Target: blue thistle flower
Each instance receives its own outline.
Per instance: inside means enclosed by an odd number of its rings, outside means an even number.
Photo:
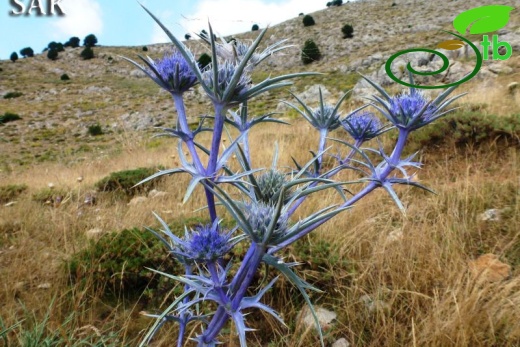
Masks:
[[[342,120],[341,123],[342,127],[357,141],[367,141],[379,135],[382,127],[380,120],[371,112],[365,111],[363,112],[357,112]]]
[[[153,61],[153,65],[157,76],[165,85],[161,86],[170,92],[178,93],[182,93],[188,90],[198,82],[197,78],[190,65],[182,55],[177,51],[167,54],[162,58],[156,61]]]
[[[225,61],[219,65],[218,63],[217,81],[215,81],[215,74],[212,68],[205,70],[202,75],[204,83],[210,89],[212,93],[211,97],[217,102],[221,101],[227,88],[231,83],[235,73],[237,66],[229,61]],[[230,96],[228,106],[242,102],[251,84],[251,79],[247,73],[243,73]]]
[[[203,225],[197,227],[189,232],[187,230],[184,238],[178,244],[174,252],[192,261],[205,262],[212,262],[223,257],[225,255],[231,250],[234,244],[231,240],[231,236],[232,232],[225,232],[221,231],[216,220],[213,224]]]
[[[398,122],[395,125],[399,127],[408,127],[417,120],[419,120],[417,126],[411,126],[412,130],[430,122],[434,117],[437,111],[437,107],[433,104],[420,92],[415,89],[411,89],[409,93],[402,93],[395,96],[390,100],[390,112]]]

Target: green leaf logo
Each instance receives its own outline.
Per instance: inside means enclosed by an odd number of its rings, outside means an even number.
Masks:
[[[483,34],[503,28],[508,22],[510,13],[514,8],[509,6],[501,5],[490,5],[473,8],[467,11],[463,12],[456,17],[453,22],[454,28],[462,35],[466,34],[466,30],[470,28],[470,34]]]

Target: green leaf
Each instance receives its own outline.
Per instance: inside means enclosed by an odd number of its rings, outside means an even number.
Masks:
[[[462,35],[466,34],[467,29],[470,29],[470,34],[482,34],[498,30],[504,27],[508,22],[510,13],[514,8],[510,6],[500,5],[489,5],[474,8],[467,11],[463,12],[456,17],[453,22],[454,28]]]

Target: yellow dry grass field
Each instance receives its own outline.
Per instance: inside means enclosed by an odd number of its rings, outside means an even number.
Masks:
[[[182,287],[173,281],[160,280],[143,267],[138,275],[150,281],[139,291],[124,285],[136,266],[133,258],[125,258],[135,247],[153,259],[163,257],[165,266],[176,261],[167,256],[166,250],[149,246],[146,228],[160,228],[153,211],[170,224],[191,220],[204,220],[205,197],[199,187],[186,203],[182,202],[190,178],[186,175],[167,176],[154,187],[160,194],[137,192],[138,201],[120,192],[102,192],[95,184],[112,173],[140,168],[179,167],[176,139],[151,137],[155,131],[111,130],[98,137],[79,132],[78,119],[89,125],[100,123],[104,129],[121,129],[118,119],[109,115],[130,112],[167,114],[167,124],[174,124],[176,116],[170,99],[148,80],[128,77],[128,67],[115,56],[122,54],[133,57],[140,50],[126,47],[100,47],[96,63],[99,69],[90,77],[80,73],[67,84],[57,84],[44,57],[0,65],[10,73],[4,85],[13,92],[32,77],[21,71],[29,64],[41,72],[22,97],[1,102],[2,111],[19,110],[23,117],[23,132],[10,123],[0,128],[0,248],[0,346],[137,346],[154,321],[139,312],[159,312],[169,306]],[[473,133],[471,142],[448,137],[429,145],[417,155],[424,166],[414,178],[437,193],[433,194],[414,188],[400,187],[396,189],[407,210],[403,215],[384,191],[379,189],[283,252],[284,259],[301,263],[295,271],[323,292],[309,293],[315,305],[336,312],[337,318],[323,330],[326,347],[343,337],[353,346],[374,347],[448,347],[520,347],[520,175],[519,128],[498,131],[496,137]],[[270,316],[252,310],[246,322],[257,331],[247,332],[249,346],[268,347],[319,347],[319,338],[313,328],[306,328],[298,314],[306,304],[296,289],[282,277],[263,299],[285,319],[285,327]],[[292,111],[282,111],[281,117],[292,125],[262,124],[252,130],[250,140],[254,167],[269,168],[275,146],[279,150],[278,167],[288,173],[294,159],[305,163],[317,146],[318,133]],[[477,79],[461,86],[457,92],[468,93],[456,103],[454,115],[517,120],[520,116],[520,90],[508,87],[519,82],[520,57],[514,56],[503,65],[511,70],[492,79]],[[302,92],[308,84],[321,84],[333,91],[331,98],[354,86],[360,76],[335,69],[335,60],[330,56],[309,67],[261,69],[253,78],[315,68],[324,75],[295,81],[295,86],[252,102],[251,109],[258,113],[272,111],[290,92]],[[307,199],[295,219],[341,200],[337,192],[330,191]],[[178,333],[173,323],[162,330],[150,346],[172,346]],[[194,97],[187,103],[191,118],[211,113],[208,104]],[[370,44],[337,61],[347,65],[375,47]],[[224,346],[240,346],[231,324],[221,338]],[[117,273],[105,274],[108,259],[123,259]],[[132,228],[136,242],[126,245],[117,236]],[[324,40],[324,28],[340,27],[337,20],[309,33]],[[340,110],[344,114],[359,106],[359,100],[348,99]],[[391,131],[383,136],[382,146],[389,149],[396,140]],[[96,88],[108,87],[100,98],[89,96],[93,82]],[[53,67],[68,72],[72,63],[64,58]],[[355,172],[341,172],[339,180],[359,179]],[[22,187],[18,195],[4,197],[8,187]],[[201,331],[195,322],[186,333],[193,338]],[[277,26],[268,33],[281,37],[286,26]],[[352,18],[365,4],[352,4]],[[340,148],[331,142],[328,153],[336,153]],[[339,129],[330,136],[347,139]],[[46,91],[56,84],[56,98]],[[243,247],[234,251],[237,258],[243,255]],[[81,69],[88,70],[88,62],[79,62]],[[79,258],[80,254],[96,254],[100,256]],[[201,134],[201,142],[208,143],[207,134]],[[271,276],[262,267],[260,277]],[[358,192],[361,183],[348,188]],[[32,100],[42,93],[42,103]],[[463,2],[449,2],[458,9]],[[70,118],[55,116],[62,111]],[[234,157],[230,166],[239,168]],[[318,21],[328,13],[316,14]],[[378,147],[373,139],[367,146]],[[387,41],[382,46],[397,44]]]

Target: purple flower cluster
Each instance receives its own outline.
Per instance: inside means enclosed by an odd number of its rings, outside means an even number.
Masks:
[[[346,118],[342,120],[341,125],[355,140],[360,141],[367,141],[377,136],[382,127],[380,120],[371,112],[363,111],[365,112],[357,112]]]
[[[437,107],[433,104],[420,92],[412,88],[409,93],[402,93],[395,96],[390,100],[390,113],[397,122],[396,126],[408,127],[411,122],[415,122],[419,118],[418,124],[429,123],[437,112]]]
[[[167,90],[171,92],[182,93],[188,90],[197,83],[197,77],[188,63],[182,55],[177,51],[167,54],[162,58],[154,62],[154,67],[160,76],[158,76],[167,86]]]
[[[187,233],[181,244],[178,247],[178,253],[190,260],[201,262],[212,262],[221,258],[229,252],[233,246],[233,244],[230,240],[231,236],[231,232],[222,232],[217,223],[199,226]]]

